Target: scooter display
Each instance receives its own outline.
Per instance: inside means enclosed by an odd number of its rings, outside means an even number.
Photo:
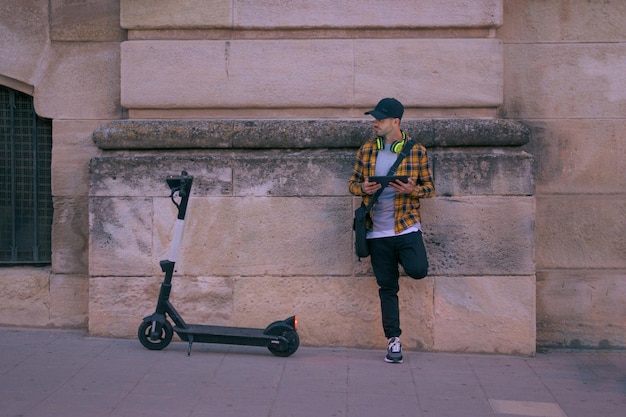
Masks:
[[[164,279],[161,285],[155,313],[144,318],[138,329],[138,337],[142,345],[150,350],[161,350],[169,345],[175,332],[182,340],[188,342],[187,356],[190,356],[193,342],[206,343],[267,347],[272,354],[281,357],[291,356],[298,349],[300,341],[297,331],[297,319],[295,315],[283,320],[273,322],[264,329],[218,326],[197,324],[187,324],[176,310],[170,300],[172,281],[177,256],[182,237],[186,212],[194,176],[189,176],[187,172],[182,171],[181,175],[174,175],[166,177],[166,182],[170,189],[170,199],[177,208],[178,213],[170,246],[167,259],[160,261],[160,266],[165,275]],[[168,317],[174,322],[174,326],[169,322]]]

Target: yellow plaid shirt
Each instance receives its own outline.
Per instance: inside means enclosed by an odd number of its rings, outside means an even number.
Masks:
[[[410,194],[396,194],[395,201],[394,224],[395,234],[399,233],[420,221],[420,198],[427,198],[435,196],[435,190],[432,173],[429,163],[426,148],[416,142],[409,154],[400,164],[395,175],[408,175],[416,184],[414,191]],[[374,176],[376,160],[378,152],[375,138],[362,145],[356,155],[356,160],[352,174],[349,181],[349,190],[351,194],[363,197],[363,201],[366,206],[373,197],[363,192],[361,186],[366,177]],[[371,220],[368,219],[368,228],[372,227]],[[376,209],[374,204],[372,212]]]

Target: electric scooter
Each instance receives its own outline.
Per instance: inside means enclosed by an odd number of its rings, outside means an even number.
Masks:
[[[193,342],[237,345],[266,346],[272,354],[281,357],[287,357],[295,353],[299,346],[299,337],[297,331],[297,319],[295,315],[284,320],[273,322],[264,329],[216,326],[195,324],[187,324],[173,306],[169,299],[172,286],[171,284],[178,250],[182,237],[185,219],[193,178],[187,172],[182,171],[181,175],[167,177],[166,182],[170,189],[170,199],[178,210],[178,215],[175,223],[173,236],[167,259],[160,261],[160,266],[165,275],[164,279],[161,285],[156,310],[153,314],[144,318],[138,329],[138,337],[143,346],[150,350],[162,350],[170,344],[174,332],[184,341],[188,342],[187,356],[190,356]],[[166,315],[174,322],[174,326],[169,322]]]

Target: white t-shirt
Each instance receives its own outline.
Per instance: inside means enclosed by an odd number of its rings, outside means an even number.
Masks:
[[[395,190],[388,186],[384,188],[372,210],[373,230],[367,232],[367,239],[397,236],[394,230]],[[375,176],[385,176],[399,155],[390,150],[391,145],[384,142],[384,148],[378,151],[375,168]],[[401,235],[421,230],[420,221],[397,235]]]

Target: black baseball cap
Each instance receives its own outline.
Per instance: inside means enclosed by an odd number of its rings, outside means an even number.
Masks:
[[[394,98],[385,98],[380,100],[374,109],[364,113],[371,115],[376,119],[380,120],[388,118],[402,118],[404,110],[403,105],[399,101]]]

